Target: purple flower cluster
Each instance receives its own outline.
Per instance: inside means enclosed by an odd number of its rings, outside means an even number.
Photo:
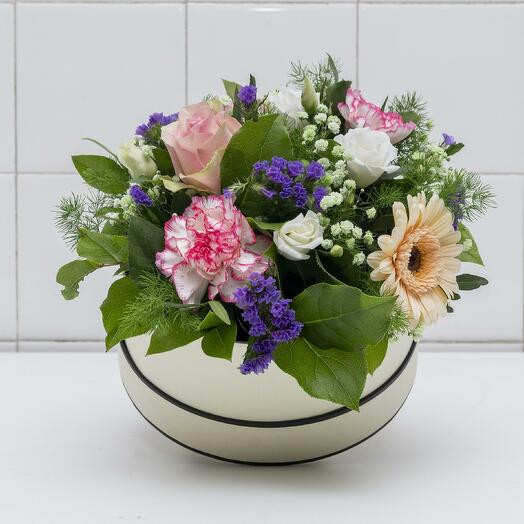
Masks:
[[[137,185],[132,185],[129,191],[129,193],[136,205],[143,205],[147,207],[153,206],[153,201],[146,192],[143,191],[141,187]]]
[[[161,127],[169,124],[177,120],[178,120],[178,112],[170,115],[166,115],[157,112],[150,115],[147,123],[142,124],[137,127],[135,131],[135,135],[145,137],[153,128]]]
[[[249,325],[249,335],[254,339],[240,368],[241,373],[245,374],[254,373],[263,373],[273,359],[273,353],[278,344],[288,342],[298,337],[304,325],[295,319],[295,312],[289,305],[291,301],[283,298],[272,277],[266,277],[254,272],[250,277],[246,286],[238,289],[235,293],[236,305],[243,310],[242,317]]]
[[[278,195],[282,199],[292,199],[296,208],[302,209],[306,208],[309,200],[310,192],[318,209],[321,198],[327,194],[326,188],[315,184],[321,180],[324,175],[324,169],[322,165],[314,161],[310,162],[306,168],[303,163],[297,160],[289,161],[279,157],[274,157],[271,161],[262,161],[256,162],[253,166],[254,176],[265,182],[265,186],[260,189],[260,194],[269,199],[272,199]]]
[[[256,86],[250,85],[246,85],[241,88],[238,92],[237,96],[244,106],[249,106],[256,101],[257,91]]]

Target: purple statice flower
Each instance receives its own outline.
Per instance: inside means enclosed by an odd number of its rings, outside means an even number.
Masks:
[[[314,188],[313,192],[313,196],[316,208],[320,211],[320,203],[324,196],[328,195],[328,191],[326,187],[319,185],[318,185]]]
[[[249,325],[248,334],[254,338],[248,349],[243,363],[239,368],[242,374],[254,373],[258,374],[265,371],[273,359],[273,353],[278,344],[288,342],[298,337],[304,325],[296,320],[295,312],[290,306],[290,300],[283,298],[274,278],[255,273],[250,276],[246,285],[235,292],[236,306],[243,310],[242,315],[243,320]]]
[[[235,193],[228,188],[227,187],[223,189],[223,194],[225,198],[233,198],[235,195]]]
[[[265,161],[260,161],[256,162],[253,166],[253,170],[256,172],[266,171],[269,167],[269,162],[264,160]]]
[[[444,145],[449,146],[454,145],[456,142],[455,138],[452,136],[445,133],[442,133]]]
[[[290,177],[283,173],[281,169],[273,165],[266,170],[266,174],[270,181],[276,184],[278,184],[283,186],[287,186],[292,183]]]
[[[242,374],[246,375],[252,373],[259,374],[264,372],[269,366],[273,359],[272,352],[263,354],[265,353],[258,354],[252,358],[242,363],[239,368]]]
[[[129,191],[129,193],[136,205],[143,205],[147,207],[153,206],[153,201],[146,192],[143,191],[141,187],[137,185],[132,185]]]
[[[295,202],[296,207],[301,209],[306,207],[308,200],[308,193],[306,189],[303,184],[299,182],[293,186],[293,195]]]
[[[292,197],[294,193],[293,191],[293,187],[290,185],[286,185],[288,186],[284,186],[282,190],[279,193],[280,197],[284,199],[288,199]]]
[[[178,113],[171,114],[169,115],[165,115],[162,113],[155,112],[149,116],[148,122],[138,126],[135,131],[135,135],[144,137],[146,135],[155,127],[161,127],[169,124],[177,120],[178,120]]]
[[[319,163],[315,161],[313,161],[307,166],[306,170],[307,174],[307,178],[311,180],[318,180],[324,176],[324,167]]]
[[[289,175],[294,178],[298,176],[304,172],[304,166],[302,162],[298,161],[290,161],[287,166],[288,172]]]
[[[256,86],[246,85],[241,88],[238,92],[237,96],[244,106],[250,106],[256,99],[257,94],[257,90]]]
[[[278,157],[273,157],[271,161],[271,166],[276,168],[280,170],[283,170],[288,168],[288,163],[284,158]]]

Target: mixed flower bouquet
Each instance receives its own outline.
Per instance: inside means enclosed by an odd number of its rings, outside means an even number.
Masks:
[[[97,269],[113,265],[116,277],[101,308],[108,349],[129,337],[150,333],[149,355],[169,351],[199,339],[205,355],[231,360],[235,341],[247,343],[239,369],[242,374],[262,373],[273,363],[294,378],[308,394],[356,409],[367,377],[383,360],[390,340],[407,333],[417,337],[422,329],[453,309],[449,305],[460,297],[459,290],[472,290],[488,282],[479,276],[459,274],[460,260],[483,265],[475,242],[466,225],[494,204],[492,192],[475,174],[449,166],[450,158],[464,146],[446,133],[440,143],[430,142],[431,123],[422,101],[415,93],[388,99],[379,106],[370,102],[346,80],[340,79],[336,62],[330,57],[313,67],[293,63],[289,86],[261,96],[252,75],[247,86],[224,80],[226,96],[210,96],[171,115],[156,113],[136,129],[134,138],[113,153],[101,144],[110,156],[73,156],[73,164],[92,191],[62,199],[56,221],[67,242],[75,249],[80,258],[60,268],[57,277],[66,299],[76,298],[80,281]]]

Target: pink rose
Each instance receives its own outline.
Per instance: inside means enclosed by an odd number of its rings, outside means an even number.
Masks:
[[[201,190],[214,193],[220,193],[220,165],[225,149],[233,135],[240,129],[241,125],[236,119],[230,116],[222,105],[213,108],[206,101],[183,108],[180,112],[178,120],[161,128],[161,137],[166,146],[171,158],[176,173],[184,183],[191,185]]]
[[[257,237],[244,216],[234,205],[232,196],[193,196],[192,202],[180,217],[176,215],[165,223],[165,250],[156,254],[156,266],[175,286],[177,293],[183,303],[199,303],[207,290],[208,299],[213,300],[218,293],[225,302],[234,302],[234,293],[252,273],[263,273],[268,267],[268,261],[260,254],[270,245],[270,240],[263,236]]]
[[[368,127],[373,130],[385,132],[389,137],[392,144],[398,143],[409,135],[417,126],[412,122],[405,123],[399,113],[391,112],[384,112],[376,105],[366,101],[361,95],[361,91],[349,88],[347,92],[345,103],[338,103],[338,109],[350,128],[364,127]]]

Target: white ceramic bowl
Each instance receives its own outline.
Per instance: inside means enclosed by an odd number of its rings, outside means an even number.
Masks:
[[[256,376],[243,376],[237,368],[245,351],[245,344],[236,343],[232,362],[208,357],[201,351],[200,340],[166,353],[147,356],[148,336],[140,336],[123,343],[120,355],[120,372],[125,389],[138,411],[159,431],[182,446],[211,457],[241,463],[268,465],[277,465],[312,461],[344,451],[362,442],[383,428],[395,415],[403,404],[413,384],[416,371],[416,344],[407,336],[390,344],[384,362],[367,381],[361,401],[360,411],[356,412],[329,402],[309,397],[298,385],[294,379],[273,365],[264,374]]]

